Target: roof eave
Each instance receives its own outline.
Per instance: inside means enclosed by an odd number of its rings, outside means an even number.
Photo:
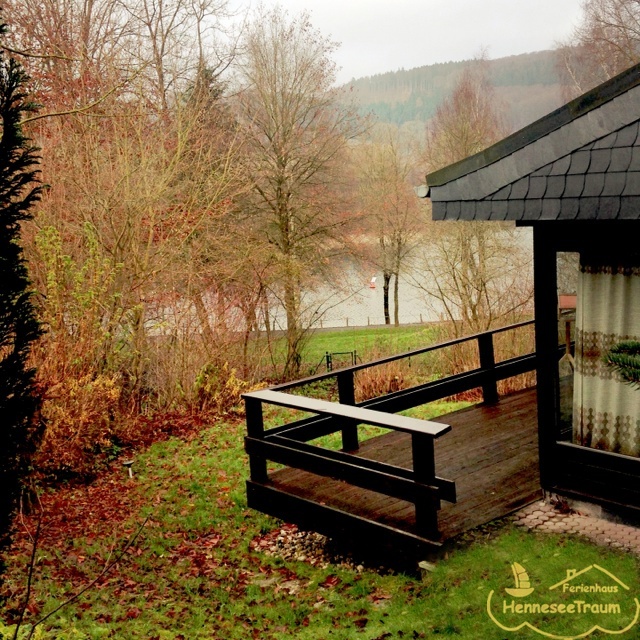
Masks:
[[[453,164],[427,175],[427,197],[431,187],[438,187],[485,167],[508,156],[576,119],[599,107],[640,84],[640,64],[627,70],[522,129],[482,151]]]

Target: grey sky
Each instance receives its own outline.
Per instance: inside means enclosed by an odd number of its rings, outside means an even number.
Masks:
[[[485,47],[489,58],[553,48],[556,42],[568,36],[579,19],[581,0],[278,0],[293,14],[309,10],[313,25],[324,34],[342,44],[334,57],[340,68],[338,79],[342,83],[358,77],[441,62],[473,58]],[[276,4],[271,0],[263,0],[265,5]]]

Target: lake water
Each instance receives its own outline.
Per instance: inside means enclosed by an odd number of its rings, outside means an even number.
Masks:
[[[372,271],[368,273],[363,272],[361,266],[352,264],[345,267],[339,281],[332,286],[326,285],[306,294],[303,299],[305,323],[317,328],[378,325],[384,325],[382,274]],[[440,321],[444,310],[441,304],[412,283],[419,282],[427,275],[415,269],[401,274],[399,289],[400,308],[398,321],[402,324]],[[532,238],[531,229],[521,228],[511,240],[531,253],[532,247]],[[287,324],[281,309],[275,314],[275,329],[285,329]],[[393,323],[393,286],[390,290],[389,310],[391,319]],[[372,277],[376,278],[375,289],[369,286]]]
[[[372,325],[384,325],[382,274],[373,270],[366,272],[361,265],[346,262],[342,272],[334,276],[334,281],[307,291],[303,296],[301,307],[304,326],[318,328],[360,327]],[[411,324],[435,322],[442,318],[443,307],[414,284],[427,276],[418,269],[401,274],[399,288],[399,324]],[[174,307],[160,310],[158,318],[149,321],[149,333],[162,334],[169,332],[167,327],[174,327],[180,324],[180,319],[185,317],[198,324],[195,310],[187,303],[182,311]],[[274,330],[286,330],[286,315],[274,294],[270,302],[270,324]],[[245,322],[238,308],[230,314],[229,325],[241,329]],[[531,234],[529,230],[521,230],[516,241],[531,250]],[[393,286],[390,286],[390,318],[393,323]],[[264,329],[264,318],[258,320],[260,329]],[[375,287],[370,286],[372,277],[376,278]],[[212,300],[210,309],[215,307]]]
[[[314,327],[334,327],[380,325],[385,323],[383,304],[383,296],[382,275],[377,273],[375,288],[370,287],[369,282],[354,287],[351,295],[336,293],[325,306],[325,310],[318,313],[314,323]],[[426,322],[438,320],[438,316],[427,304],[424,293],[401,277],[399,284],[399,322],[403,324]],[[393,282],[389,294],[389,311],[392,324],[394,311]],[[321,300],[328,297],[328,289],[317,294],[316,300]]]
[[[302,304],[305,323],[317,328],[328,328],[383,325],[384,321],[382,274],[373,272],[367,276],[360,275],[355,269],[345,269],[342,281],[332,286],[328,285],[319,287],[303,296]],[[410,278],[417,274],[410,274],[408,278],[400,277],[399,290],[399,320],[401,324],[429,322],[439,320],[438,314],[427,302],[425,294],[410,283]],[[271,308],[273,329],[286,329],[286,322],[283,310]],[[389,294],[389,311],[392,324],[394,310],[392,281]],[[370,286],[372,277],[376,278],[375,287]]]

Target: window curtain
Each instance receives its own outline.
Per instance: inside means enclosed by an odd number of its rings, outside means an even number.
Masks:
[[[592,448],[633,456],[640,456],[640,390],[625,382],[602,358],[610,348],[621,341],[640,339],[640,261],[637,256],[623,265],[616,257],[597,255],[581,255],[576,316],[573,416],[573,439],[575,443]]]

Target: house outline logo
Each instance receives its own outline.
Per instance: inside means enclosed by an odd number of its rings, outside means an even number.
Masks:
[[[567,577],[558,583],[549,587],[550,591],[569,584],[577,578],[593,570],[597,570],[610,578],[625,590],[629,591],[631,589],[612,573],[603,568],[597,564],[593,564],[579,571],[571,569],[567,570]]]
[[[497,598],[495,590],[491,590],[487,599],[487,613],[492,622],[504,631],[515,632],[527,628],[544,637],[556,640],[576,640],[587,637],[597,631],[610,635],[620,636],[630,631],[637,624],[640,617],[640,602],[631,593],[631,588],[611,572],[595,563],[580,570],[568,569],[565,578],[544,589],[533,587],[527,571],[523,565],[515,561],[511,565],[515,586],[503,588],[504,594],[510,597],[509,602],[503,595],[502,612],[529,615],[541,614],[547,616],[580,616],[589,613],[595,615],[627,615],[619,602],[613,603],[589,602],[589,599],[597,599],[602,595],[622,598],[633,617],[623,628],[607,628],[614,625],[593,624],[586,630],[570,635],[560,635],[535,625],[535,618],[526,619],[514,625],[505,624],[496,617],[492,605]],[[545,598],[555,594],[566,599],[544,603]],[[543,602],[531,602],[531,595],[535,597],[543,598]],[[592,580],[590,584],[585,584],[584,579]]]

